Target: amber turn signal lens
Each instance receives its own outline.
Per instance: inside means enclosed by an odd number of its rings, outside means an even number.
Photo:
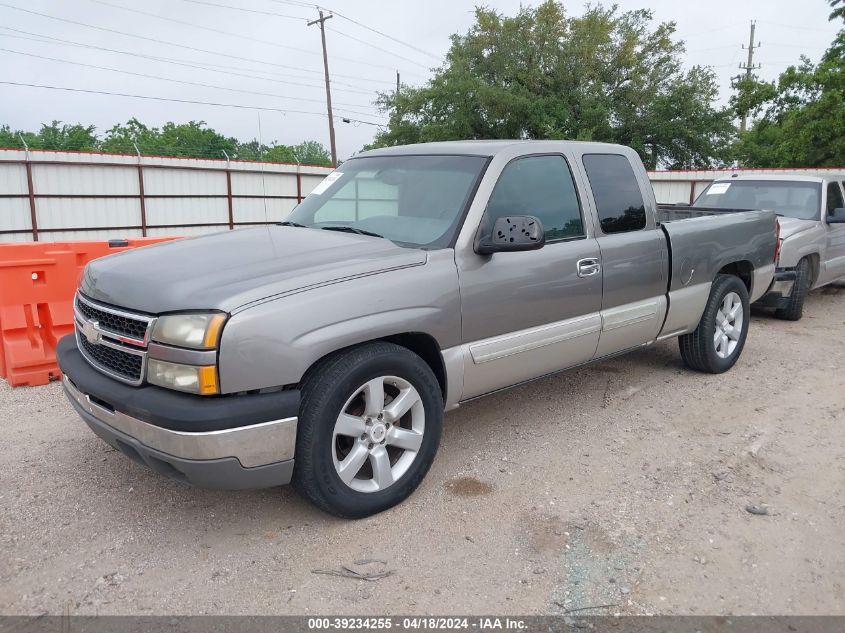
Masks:
[[[204,338],[204,346],[207,348],[212,349],[216,347],[219,341],[220,333],[227,317],[221,314],[216,314],[211,317]]]
[[[204,366],[199,368],[199,391],[200,395],[216,395],[219,391],[217,380],[217,372],[215,366]]]

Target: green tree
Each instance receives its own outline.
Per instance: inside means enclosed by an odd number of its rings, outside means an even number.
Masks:
[[[250,140],[252,141],[238,143],[236,154],[236,156],[231,157],[240,160],[260,161],[267,160],[265,154],[269,148],[265,145],[261,144],[257,139]]]
[[[320,143],[315,141],[306,141],[294,146],[280,144],[276,144],[270,147],[264,155],[264,160],[272,162],[299,163],[299,164],[329,166],[331,165],[331,160],[329,151]]]
[[[122,153],[135,153],[137,147],[142,154],[187,157],[210,158],[223,158],[223,150],[232,158],[237,156],[238,141],[233,138],[228,138],[207,127],[205,121],[192,121],[181,124],[171,122],[165,123],[161,129],[144,125],[133,117],[125,124],[116,125],[109,129],[102,143],[103,151]]]
[[[149,128],[133,117],[124,124],[118,124],[109,129],[101,144],[102,151],[116,153],[136,153],[136,147],[143,154],[159,154],[161,149],[158,141],[160,134],[156,128]]]
[[[15,149],[23,147],[20,136],[27,134],[21,130],[13,130],[7,125],[2,125],[0,128],[0,148]]]
[[[679,61],[684,46],[673,39],[675,24],[670,22],[652,27],[652,12],[645,10],[623,12],[593,4],[580,17],[567,17],[561,4],[548,0],[536,7],[523,7],[513,18],[485,8],[476,8],[474,24],[465,35],[454,34],[447,59],[428,84],[420,88],[404,87],[396,93],[381,93],[378,102],[389,115],[389,127],[375,138],[374,146],[443,140],[500,138],[575,139],[623,143],[636,148],[648,166],[703,167],[719,161],[733,131],[729,111],[716,108],[717,87],[713,72],[699,67],[684,71]]]
[[[0,125],[0,148],[22,148],[21,135],[31,149],[98,151],[114,153],[190,157],[219,159],[227,155],[233,160],[245,160],[323,165],[331,165],[329,151],[317,141],[305,141],[296,145],[286,145],[274,143],[269,146],[262,144],[256,139],[244,142],[225,136],[210,128],[202,121],[192,121],[180,124],[168,122],[160,128],[148,126],[133,117],[123,124],[118,124],[108,129],[102,141],[97,138],[94,126],[63,125],[58,120],[49,125],[43,125],[38,133],[14,130],[8,125]]]
[[[80,124],[68,125],[55,120],[49,125],[43,124],[36,137],[36,144],[29,147],[36,149],[71,151],[95,151],[98,147],[99,142],[93,125],[85,126]]]
[[[9,148],[23,148],[24,144],[21,139],[21,136],[30,149],[38,149],[68,151],[97,151],[99,143],[94,126],[84,126],[80,124],[70,125],[64,124],[60,121],[53,121],[50,125],[42,124],[41,129],[36,133],[19,130],[13,130],[7,125],[0,126],[0,147]]]
[[[730,103],[738,114],[747,112],[754,118],[750,130],[740,136],[733,150],[736,158],[741,164],[751,167],[807,167],[840,166],[845,164],[845,28],[838,35],[817,65],[804,56],[800,65],[790,67],[780,75],[777,81],[765,82],[753,78],[737,83]],[[835,0],[830,4],[835,7],[840,1]],[[838,17],[835,11],[831,19]]]
[[[331,166],[331,158],[329,150],[320,143],[316,141],[305,141],[294,146],[294,154],[299,163],[310,165]]]

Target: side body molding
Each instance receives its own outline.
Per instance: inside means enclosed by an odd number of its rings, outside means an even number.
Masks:
[[[452,360],[447,365],[447,372],[459,371],[463,376],[463,387],[461,396],[451,394],[446,407],[452,407],[460,400],[465,400],[582,363],[592,358],[595,353],[601,329],[601,314],[595,313],[484,339],[461,345],[458,349],[444,350],[444,358]]]

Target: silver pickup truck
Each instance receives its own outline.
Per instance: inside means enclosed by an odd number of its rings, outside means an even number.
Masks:
[[[139,249],[94,261],[85,270],[75,302],[76,333],[59,341],[58,356],[69,401],[98,436],[131,458],[163,474],[201,486],[234,489],[293,484],[321,509],[345,517],[363,517],[383,510],[407,498],[427,473],[439,444],[443,413],[463,402],[549,374],[639,348],[670,337],[680,337],[680,353],[688,367],[713,374],[728,370],[741,354],[749,325],[749,303],[769,289],[774,269],[777,219],[772,211],[714,215],[677,221],[659,217],[648,177],[635,151],[622,146],[580,142],[499,141],[424,144],[370,151],[350,159],[330,175],[279,225],[229,232]]]
[[[780,244],[775,277],[772,287],[760,300],[761,305],[774,308],[776,316],[790,320],[801,319],[806,294],[811,290],[825,285],[845,276],[845,197],[843,193],[845,174],[832,175],[825,178],[785,174],[736,176],[720,179],[710,184],[695,201],[692,209],[725,210],[735,212],[744,209],[767,209],[775,211],[779,216]]]

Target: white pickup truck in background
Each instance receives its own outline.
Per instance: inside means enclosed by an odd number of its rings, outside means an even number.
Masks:
[[[742,209],[760,209],[773,210],[779,216],[780,242],[775,278],[769,290],[758,302],[762,305],[775,308],[777,317],[796,321],[802,317],[804,300],[810,290],[821,287],[845,276],[845,174],[820,177],[793,175],[765,175],[733,176],[716,180],[707,187],[691,206],[695,209],[736,211]]]

